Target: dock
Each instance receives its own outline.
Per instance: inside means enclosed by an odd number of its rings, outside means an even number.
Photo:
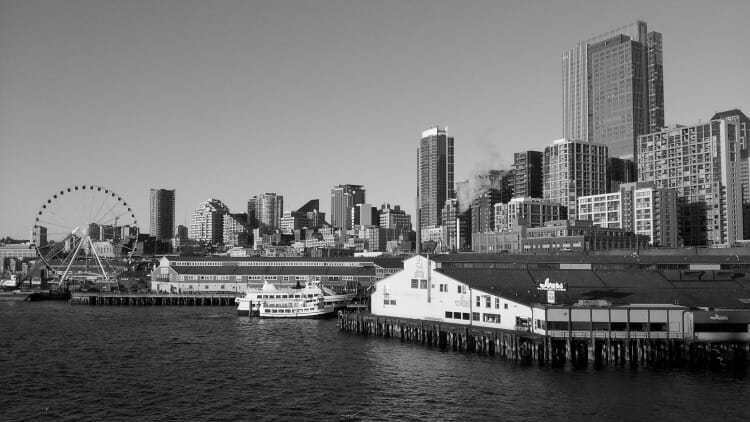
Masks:
[[[728,369],[746,371],[750,353],[750,344],[744,343],[695,341],[688,339],[640,338],[563,338],[543,335],[521,330],[514,331],[435,321],[376,316],[372,314],[339,312],[338,327],[342,331],[359,335],[381,337],[443,349],[494,356],[527,364],[549,365],[560,368],[568,362],[576,368],[585,367],[592,363],[598,367],[609,365],[626,366],[679,367],[714,369]]]
[[[100,305],[141,306],[235,306],[236,293],[197,293],[185,294],[151,293],[87,292],[72,292],[69,303],[77,305]]]

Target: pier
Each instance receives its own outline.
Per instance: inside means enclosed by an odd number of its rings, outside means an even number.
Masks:
[[[444,349],[495,356],[528,364],[550,365],[554,367],[564,366],[568,362],[578,368],[587,366],[591,363],[598,367],[609,365],[622,366],[628,364],[632,366],[679,367],[746,370],[750,354],[750,344],[743,342],[708,342],[685,339],[641,338],[582,338],[545,336],[525,331],[513,331],[434,321],[377,316],[370,314],[341,312],[338,316],[338,326],[341,331],[366,336],[377,336]]]
[[[71,294],[70,303],[78,305],[108,305],[141,306],[235,306],[235,300],[236,294],[232,293],[206,293],[184,294],[152,293],[120,293],[114,292],[110,293],[96,292],[75,292]]]

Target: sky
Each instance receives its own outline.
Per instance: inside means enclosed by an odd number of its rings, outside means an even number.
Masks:
[[[329,212],[331,187],[340,184],[364,184],[368,204],[399,204],[413,215],[416,186],[416,150],[422,131],[439,124],[455,138],[455,180],[464,180],[479,169],[509,169],[514,152],[542,148],[562,136],[561,55],[580,41],[641,18],[663,35],[666,122],[690,124],[708,120],[715,112],[739,107],[750,115],[750,2],[745,0],[681,1],[408,1],[310,0],[306,1],[94,0],[0,0],[0,235],[27,239],[37,211],[55,191],[79,184],[101,185],[118,193],[133,206],[142,232],[148,232],[149,188],[176,189],[176,223],[188,225],[193,209],[208,198],[220,199],[234,212],[245,211],[247,198],[267,191],[284,195],[286,210],[295,209],[310,199],[320,198],[322,212]]]

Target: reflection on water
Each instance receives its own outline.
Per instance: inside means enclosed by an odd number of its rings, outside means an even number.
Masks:
[[[601,370],[524,366],[497,358],[447,351],[385,339],[339,333],[335,320],[265,320],[235,316],[234,309],[217,307],[87,307],[56,303],[0,303],[0,384],[6,386],[0,398],[3,419],[147,419],[360,420],[603,420],[750,420],[746,404],[750,393],[750,380],[721,373],[607,367]]]

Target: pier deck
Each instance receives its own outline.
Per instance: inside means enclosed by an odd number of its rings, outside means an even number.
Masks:
[[[82,305],[120,305],[143,306],[234,306],[236,294],[232,293],[206,293],[184,294],[152,293],[122,293],[114,292],[110,293],[98,292],[75,292],[71,294],[70,303]]]
[[[684,366],[701,368],[734,369],[746,370],[750,355],[750,344],[743,342],[709,342],[684,339],[650,338],[605,339],[597,338],[558,338],[525,331],[514,331],[435,321],[378,316],[364,313],[346,313],[340,312],[338,326],[341,331],[367,336],[378,336],[445,349],[496,356],[528,363],[549,364],[553,366],[563,366],[567,360],[575,367],[586,367],[590,361],[599,366],[610,364],[618,366],[643,364],[660,367]]]

